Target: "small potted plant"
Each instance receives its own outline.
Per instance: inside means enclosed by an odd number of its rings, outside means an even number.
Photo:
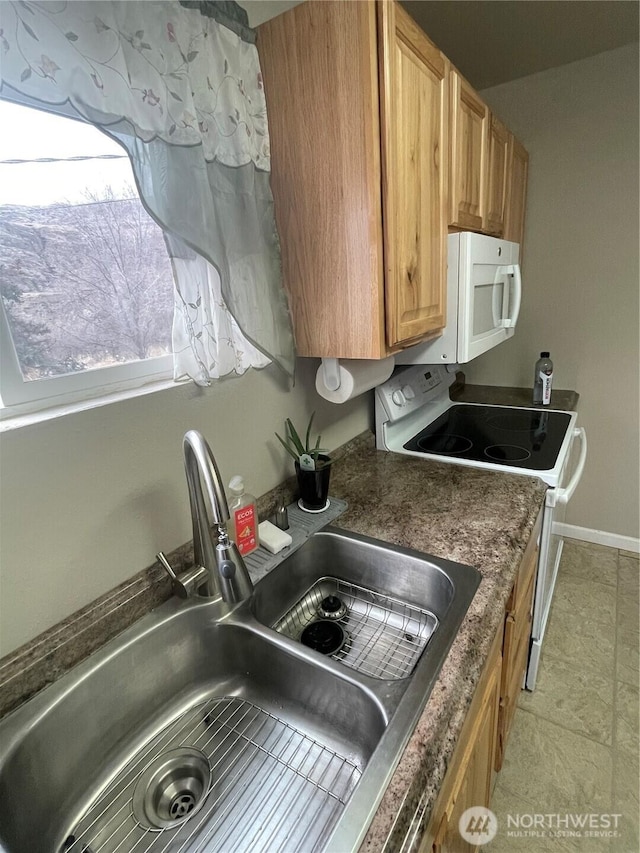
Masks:
[[[290,419],[285,419],[285,439],[276,432],[276,437],[294,460],[300,495],[299,505],[301,509],[310,512],[320,512],[327,508],[331,460],[326,450],[320,447],[322,437],[318,434],[315,444],[311,444],[311,430],[314,417],[313,412],[307,426],[304,444],[301,440],[299,435]]]

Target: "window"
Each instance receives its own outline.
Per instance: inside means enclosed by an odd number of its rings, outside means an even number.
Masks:
[[[123,381],[136,384],[172,375],[171,330],[173,311],[173,276],[162,232],[139,201],[128,156],[115,141],[85,122],[0,100],[0,285],[1,356],[0,393],[4,407],[38,401],[40,407],[102,392]]]

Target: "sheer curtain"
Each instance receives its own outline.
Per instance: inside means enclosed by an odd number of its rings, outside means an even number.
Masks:
[[[122,2],[0,2],[0,94],[10,98],[13,90],[35,104],[70,108],[118,140],[130,155],[142,202],[164,230],[176,281],[174,330],[175,378],[190,377],[200,385],[233,371],[243,373],[249,366],[262,367],[272,361],[292,375],[295,350],[290,317],[281,279],[280,254],[269,181],[269,145],[266,105],[253,31],[248,28],[246,13],[234,2],[211,3],[141,0]]]

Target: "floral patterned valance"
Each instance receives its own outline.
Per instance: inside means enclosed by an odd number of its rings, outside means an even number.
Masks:
[[[215,21],[173,2],[33,2],[0,2],[0,84],[38,101],[53,105],[70,101],[82,116],[104,126],[126,120],[137,137],[146,142],[159,137],[168,144],[183,146],[202,145],[205,160],[237,167],[251,162],[259,169],[269,171],[269,151],[265,101],[256,48],[231,30],[217,25]]]
[[[85,118],[119,141],[129,154],[141,201],[165,232],[176,281],[176,308],[173,333],[176,377],[188,376],[203,385],[232,370],[241,374],[249,365],[261,367],[271,360],[289,374],[293,374],[294,348],[291,321],[282,282],[279,246],[270,187],[268,125],[257,51],[237,4],[167,0],[97,0],[34,2],[27,0],[0,1],[0,94]],[[230,18],[231,29],[220,21],[221,16]]]

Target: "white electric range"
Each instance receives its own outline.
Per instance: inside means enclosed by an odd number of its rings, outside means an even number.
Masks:
[[[534,689],[563,543],[557,527],[563,522],[566,506],[579,482],[586,462],[587,445],[585,429],[576,427],[577,414],[534,407],[491,406],[450,401],[449,390],[455,379],[456,365],[414,365],[397,369],[389,380],[376,388],[375,397],[377,447],[388,451],[432,459],[441,462],[537,477],[547,484],[533,616],[532,639],[525,686],[530,690]],[[574,466],[574,444],[577,440],[581,448]]]

